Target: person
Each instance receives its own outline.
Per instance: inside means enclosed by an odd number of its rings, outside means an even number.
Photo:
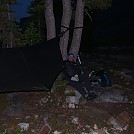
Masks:
[[[89,80],[88,75],[87,75],[80,72],[83,72],[78,64],[75,60],[75,57],[73,53],[69,53],[68,58],[68,59],[64,61],[64,69],[63,73],[64,75],[64,79],[68,81],[68,84],[76,89],[83,97],[83,98],[87,100],[87,101],[92,100],[98,97],[97,95],[92,92],[91,91],[90,81]]]

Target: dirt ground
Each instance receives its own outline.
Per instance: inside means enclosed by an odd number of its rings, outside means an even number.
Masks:
[[[89,101],[84,103],[82,99],[81,99],[79,104],[74,108],[69,108],[67,103],[66,103],[64,91],[67,85],[65,81],[57,80],[53,86],[54,90],[54,93],[46,92],[31,92],[17,93],[4,94],[0,94],[0,134],[54,134],[52,133],[59,134],[104,134],[102,133],[91,133],[91,130],[98,129],[105,129],[109,132],[106,134],[134,134],[134,91],[133,93],[134,87],[134,80],[127,80],[123,78],[121,72],[123,68],[127,69],[132,70],[134,66],[133,64],[133,60],[122,61],[118,62],[118,60],[114,60],[113,58],[102,55],[89,55],[87,56],[82,56],[85,61],[86,68],[89,68],[90,71],[99,67],[103,67],[109,74],[113,85],[117,85],[126,90],[126,94],[129,99],[128,103],[114,103]],[[129,114],[130,118],[127,129],[123,131],[118,131],[113,129],[112,125],[108,125],[108,119],[111,117],[117,117],[121,113],[125,111]],[[22,130],[19,123],[25,123],[29,125],[27,130]],[[14,95],[18,97],[13,97]]]

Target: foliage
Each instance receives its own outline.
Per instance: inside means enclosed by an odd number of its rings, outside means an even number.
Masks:
[[[32,21],[31,24],[30,22],[26,29],[24,33],[22,35],[21,30],[22,29],[18,29],[18,32],[17,45],[21,46],[19,45],[33,45],[40,42],[41,41],[41,37],[40,36],[37,32],[37,30],[34,25]]]
[[[111,7],[112,0],[86,0],[85,3],[86,6],[89,7],[90,10],[105,9],[106,9],[110,7]]]
[[[0,0],[0,3],[9,4],[15,4],[16,2],[16,0]]]
[[[18,4],[19,3],[15,1],[17,0],[0,0],[0,13],[3,12],[7,11],[8,13],[9,11],[6,6],[7,4],[10,5]],[[10,12],[13,12],[11,9]]]
[[[31,22],[32,21],[34,21],[34,22],[36,25],[37,29],[42,36],[44,36],[45,23],[44,12],[44,0],[32,0],[32,1],[28,7],[28,13],[31,14],[32,18]],[[88,7],[88,11],[100,9],[106,9],[110,7],[111,5],[112,0],[85,0],[85,7]],[[71,0],[72,4],[72,7],[74,11],[76,6],[77,0]],[[53,6],[55,7],[54,10],[55,8],[54,12],[58,12],[55,10],[59,9],[59,3],[58,4],[57,6],[57,4]],[[73,11],[72,18],[73,20],[75,15]],[[55,2],[54,0],[54,5],[57,2],[58,2],[60,1],[57,1]],[[61,1],[63,0],[59,0]]]
[[[32,16],[30,18],[31,20],[35,25],[37,29],[40,34],[40,35],[44,37],[45,22],[44,9],[44,0],[33,0],[28,7],[28,12],[26,12]]]
[[[1,16],[0,21],[0,25],[1,35],[0,40],[3,42],[5,42],[5,44],[10,44],[10,46],[11,48],[14,41],[13,39],[14,37],[14,33],[16,29],[15,22],[15,17],[13,17],[13,12],[15,12],[11,10],[11,6],[15,4],[19,4],[15,1],[17,0],[0,0],[0,14]]]
[[[31,14],[37,14],[42,13],[42,12],[44,9],[44,1],[42,0],[38,1],[40,0],[33,0],[28,7],[28,13]]]
[[[13,38],[15,42],[15,44],[19,45],[23,45],[28,44],[32,45],[39,42],[41,39],[41,37],[45,37],[45,26],[44,9],[44,0],[32,0],[29,6],[28,7],[28,13],[31,14],[30,21],[31,22],[28,26],[24,26],[26,27],[24,33],[22,33],[22,30],[17,28],[13,22],[16,20],[8,20],[8,18],[2,14],[4,13],[2,12],[14,12],[12,11],[7,9],[6,4],[10,5],[17,4],[19,3],[15,1],[17,0],[0,0],[0,16],[1,14],[0,23],[0,29],[5,29],[3,30],[7,33],[10,32],[14,33],[14,37]],[[88,11],[89,10],[106,9],[111,6],[111,1],[113,0],[86,0],[85,2],[85,6],[88,7]],[[72,8],[74,8],[76,4],[76,0],[72,0],[73,5]],[[2,36],[1,34],[0,40],[2,40],[5,38],[7,38],[7,36]],[[56,4],[55,10],[59,9],[58,8],[58,6]],[[9,25],[12,23],[14,25]]]
[[[0,13],[6,11],[7,9],[5,6],[1,5],[1,2],[0,5]]]

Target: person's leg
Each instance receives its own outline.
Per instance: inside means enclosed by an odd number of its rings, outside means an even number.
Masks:
[[[95,93],[90,93],[86,92],[86,90],[77,82],[73,81],[69,81],[69,83],[68,84],[76,89],[83,97],[83,98],[87,100],[87,101],[96,99],[98,96],[98,95],[93,94]]]
[[[87,74],[84,74],[79,76],[80,83],[82,83],[82,84],[86,89],[89,93],[92,89],[91,84],[91,83]]]
[[[88,94],[84,88],[77,82],[73,81],[69,80],[71,81],[68,81],[68,84],[73,87],[82,95],[85,100],[86,98],[88,95]]]
[[[84,90],[87,90],[88,94],[88,97],[85,99],[90,100],[92,100],[97,98],[99,96],[95,94],[92,90],[91,83],[89,79],[88,75],[84,74],[85,75],[80,75],[79,80],[80,78],[80,82],[82,82],[83,87],[87,88]]]

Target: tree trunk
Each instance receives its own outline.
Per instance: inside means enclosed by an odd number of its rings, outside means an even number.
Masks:
[[[84,11],[84,4],[83,0],[77,0],[77,3],[75,17],[75,24],[74,28],[76,28],[74,30],[72,42],[69,52],[72,53],[74,53],[75,57],[77,57],[79,51],[81,40],[83,25]]]
[[[9,33],[9,43],[8,47],[11,48],[13,47],[13,37],[12,28]],[[12,27],[11,16],[10,8],[10,4],[7,4],[7,6],[8,14],[7,12],[8,15],[9,27]]]
[[[47,34],[47,40],[49,40],[56,37],[56,34],[55,21],[53,10],[53,0],[45,0],[45,18],[46,22]]]
[[[71,1],[72,0],[62,0],[63,6],[63,12],[61,24],[61,32],[63,32],[67,30],[68,27],[69,29],[71,17],[72,12]],[[67,51],[69,36],[69,31],[68,31],[63,35],[64,36],[60,38],[60,47],[63,60],[66,60],[67,58]],[[65,27],[62,27],[63,26]]]
[[[41,18],[39,14],[38,19],[38,32],[40,36],[41,34]]]

